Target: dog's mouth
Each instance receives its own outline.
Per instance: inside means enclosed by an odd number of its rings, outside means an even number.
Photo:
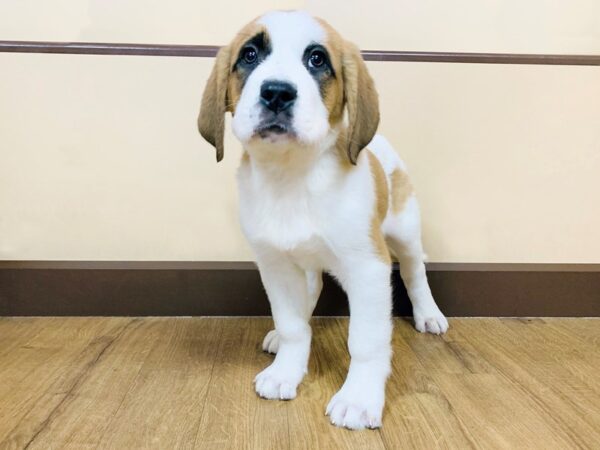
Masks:
[[[284,135],[293,136],[294,134],[293,130],[288,124],[280,122],[271,122],[269,123],[261,124],[258,128],[257,126],[255,133],[261,138],[266,138],[276,136],[280,136]]]

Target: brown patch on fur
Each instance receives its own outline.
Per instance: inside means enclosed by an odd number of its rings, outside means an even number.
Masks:
[[[321,18],[315,18],[320,25],[326,30],[326,40],[323,44],[327,51],[335,74],[335,77],[330,80],[325,88],[323,96],[323,101],[329,113],[329,120],[330,126],[334,126],[340,123],[343,118],[345,101],[344,96],[343,68],[342,57],[346,43],[333,27]]]
[[[223,47],[218,52],[214,66],[208,80],[204,91],[197,123],[199,131],[206,140],[215,147],[217,160],[218,162],[223,158],[224,146],[223,148],[225,115],[227,102],[227,86],[229,75],[229,67],[230,51],[229,47]]]
[[[378,159],[372,152],[368,151],[369,164],[375,188],[376,202],[376,207],[371,222],[370,235],[377,253],[385,263],[391,263],[391,258],[381,227],[387,213],[388,207],[388,202],[389,194],[387,181],[385,173]]]
[[[394,214],[398,214],[403,209],[406,202],[413,191],[413,188],[407,173],[398,168],[396,168],[392,173],[390,178],[391,184],[391,209]]]
[[[211,73],[205,87],[198,119],[198,128],[202,136],[216,148],[217,161],[221,161],[224,154],[223,142],[224,136],[225,112],[234,112],[241,93],[241,81],[238,75],[232,76],[232,71],[243,44],[251,38],[262,31],[266,31],[265,27],[253,21],[242,29],[228,46],[221,48],[218,53]]]
[[[352,164],[356,164],[359,152],[372,140],[379,123],[379,103],[373,80],[370,75],[359,50],[355,45],[343,39],[336,30],[323,19],[315,18],[326,31],[327,39],[324,45],[329,53],[336,77],[325,90],[324,102],[329,112],[329,121],[331,125],[337,125],[343,118],[344,104],[348,110],[348,133],[346,153]]]
[[[260,33],[265,33],[266,37],[268,35],[266,27],[253,21],[245,26],[236,36],[229,45],[231,56],[229,66],[230,75],[227,90],[227,111],[234,113],[242,91],[242,80],[240,74],[237,72],[232,72],[242,47],[247,41]]]
[[[227,94],[226,105],[227,111],[234,113],[236,107],[238,102],[241,95],[242,87],[242,81],[240,75],[236,72],[237,73],[232,73],[229,77],[227,88]]]
[[[379,122],[379,109],[378,98],[373,81],[369,73],[358,48],[353,44],[347,42],[343,55],[344,95],[348,113],[348,156],[351,162],[355,164],[359,153],[372,139],[377,129]]]
[[[341,129],[339,134],[335,146],[335,152],[341,169],[346,173],[351,170],[356,168],[356,166],[352,164],[347,155],[347,130]]]

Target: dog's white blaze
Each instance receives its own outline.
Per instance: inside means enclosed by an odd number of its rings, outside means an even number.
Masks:
[[[276,47],[281,45],[293,52],[302,55],[307,44],[312,42],[317,43],[323,42],[326,37],[326,33],[319,23],[306,11],[273,11],[262,16],[258,21],[258,23],[266,26],[270,36],[273,40],[273,46]]]
[[[247,150],[252,153],[259,151],[255,146],[260,146],[260,152],[264,156],[276,147],[265,148],[258,143],[250,142],[260,119],[260,91],[262,83],[267,80],[291,82],[297,89],[297,99],[293,107],[293,120],[292,125],[299,141],[305,144],[316,144],[322,141],[329,132],[328,112],[322,100],[317,84],[302,62],[305,49],[311,44],[322,43],[325,38],[325,32],[318,22],[307,13],[298,11],[290,12],[277,11],[264,15],[258,22],[266,27],[272,50],[270,54],[249,76],[240,97],[232,123],[233,132],[241,142],[246,144]]]

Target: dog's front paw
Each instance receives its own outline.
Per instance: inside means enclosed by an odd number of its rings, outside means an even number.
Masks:
[[[262,346],[263,351],[273,354],[275,354],[278,352],[280,339],[279,335],[276,330],[272,330],[268,332],[263,341]]]
[[[349,389],[344,386],[340,391],[333,396],[326,409],[326,413],[330,418],[331,423],[336,426],[356,430],[367,428],[373,429],[381,427],[382,423],[382,416],[384,404],[384,396],[373,392],[368,387],[364,387],[358,392],[352,392],[353,389]]]
[[[433,306],[425,308],[415,308],[413,312],[415,327],[420,333],[428,332],[434,334],[444,334],[448,329],[449,325],[446,318],[435,304]]]
[[[304,375],[305,371],[291,368],[283,367],[274,363],[268,367],[257,375],[254,380],[256,393],[261,397],[267,399],[289,400],[296,397],[297,388]]]

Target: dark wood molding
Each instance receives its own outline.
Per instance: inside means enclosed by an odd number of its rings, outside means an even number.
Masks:
[[[35,53],[66,54],[110,55],[166,56],[185,57],[214,57],[220,46],[208,45],[175,45],[153,44],[109,43],[25,41],[14,41],[2,40],[0,44],[0,52]],[[363,58],[368,61],[403,62],[433,62],[456,63],[491,64],[559,65],[600,66],[600,55],[523,54],[503,53],[432,52],[412,51],[362,50]]]
[[[549,54],[525,54],[503,53],[478,53],[456,52],[430,52],[408,51],[397,51],[363,50],[362,53],[364,59],[368,61],[415,62],[458,63],[487,64],[509,64],[532,65],[567,65],[600,66],[600,55],[571,55]]]
[[[0,52],[33,53],[68,54],[99,55],[122,55],[145,56],[164,56],[187,57],[215,57],[219,47],[211,45],[180,45],[146,44],[69,42],[23,41],[0,41]]]
[[[52,316],[83,315],[166,316],[199,315],[240,316],[269,315],[269,307],[256,267],[250,262],[122,261],[0,261],[0,316]],[[600,264],[496,264],[430,263],[428,267],[428,276],[433,293],[444,312],[449,316],[566,316],[571,317],[600,316]],[[315,315],[348,315],[346,296],[334,280],[328,277]],[[394,289],[394,314],[402,316],[411,315],[410,305],[396,267],[392,274]]]

